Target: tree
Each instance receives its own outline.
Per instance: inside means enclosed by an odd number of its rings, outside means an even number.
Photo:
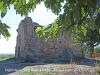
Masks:
[[[38,36],[40,37],[44,35],[47,39],[52,38],[50,37],[54,36],[58,37],[61,34],[63,34],[63,32],[67,32],[69,35],[70,36],[75,35],[74,39],[77,44],[83,43],[87,43],[85,44],[90,47],[92,51],[91,51],[93,54],[94,46],[97,46],[100,42],[99,37],[100,39],[100,22],[99,24],[100,16],[100,0],[1,0],[0,5],[1,16],[2,18],[6,15],[7,9],[10,9],[10,6],[13,5],[14,5],[14,9],[15,9],[17,14],[21,14],[23,17],[23,15],[27,16],[29,12],[33,12],[36,7],[36,5],[42,3],[40,2],[44,2],[45,7],[51,10],[56,15],[58,15],[57,19],[52,23],[52,26],[48,25],[47,27],[39,28],[38,27],[37,32],[36,30]],[[9,37],[10,35],[8,31],[7,32],[7,28],[10,28],[7,25],[1,22],[0,27],[1,29],[1,25],[3,30],[0,29],[1,35],[2,33],[5,37]],[[63,11],[63,13],[59,13],[62,11]]]
[[[51,11],[54,12],[57,16],[58,14],[58,17],[52,25],[53,26],[49,29],[48,30],[48,26],[41,29],[42,28],[37,29],[38,36],[40,37],[44,35],[47,39],[51,38],[53,36],[57,36],[57,37],[61,34],[63,34],[63,32],[67,32],[69,35],[70,36],[74,35],[74,39],[73,37],[75,44],[79,45],[84,44],[86,45],[82,47],[89,47],[90,52],[93,53],[94,51],[94,47],[99,45],[100,43],[100,39],[99,41],[100,35],[100,22],[99,24],[100,16],[100,0],[65,0],[62,1],[65,1],[62,7],[58,9],[57,3],[55,2],[57,4],[55,4],[48,2],[49,3],[47,7],[48,7],[53,10]],[[63,14],[60,14],[61,8],[63,8],[64,12]],[[57,7],[52,6],[54,5],[57,6]],[[58,0],[60,1],[62,0],[60,0]],[[50,5],[51,4],[51,7]]]

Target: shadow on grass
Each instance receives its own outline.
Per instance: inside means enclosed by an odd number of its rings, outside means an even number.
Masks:
[[[5,59],[6,58],[2,58],[1,62],[0,60],[0,75],[7,75],[11,73],[15,72],[24,68],[28,66],[33,66],[40,65],[53,64],[70,64],[70,61],[65,61],[63,60],[62,62],[62,60],[58,62],[52,63],[54,62],[50,63],[52,62],[43,63],[39,63],[41,62],[35,63],[36,62],[32,63],[28,63],[27,61],[27,63],[23,61],[20,61],[23,59],[18,59],[14,57],[12,57]],[[76,57],[78,58],[74,58],[73,61],[77,63],[77,65],[81,65],[94,66],[95,60],[93,59],[80,58]]]

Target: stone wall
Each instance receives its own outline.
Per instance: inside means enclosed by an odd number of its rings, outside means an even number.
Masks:
[[[17,30],[18,33],[16,43],[16,47],[15,54],[16,58],[23,57],[24,59],[26,55],[29,55],[31,58],[36,60],[37,61],[44,61],[49,59],[50,60],[56,61],[60,60],[64,60],[67,59],[65,60],[72,58],[76,56],[83,57],[83,53],[81,49],[81,47],[75,46],[73,46],[73,40],[69,37],[68,37],[66,33],[64,35],[60,36],[59,37],[58,41],[56,41],[54,37],[50,39],[46,42],[45,43],[44,38],[38,39],[37,35],[36,37],[35,29],[40,26],[38,23],[33,22],[31,18],[30,17],[26,17],[25,19],[21,21]]]

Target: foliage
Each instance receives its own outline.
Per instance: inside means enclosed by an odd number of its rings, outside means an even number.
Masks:
[[[16,13],[19,14],[27,16],[29,12],[33,12],[36,7],[36,5],[42,3],[40,2],[44,2],[44,4],[46,8],[51,10],[55,15],[58,15],[57,19],[51,24],[53,25],[48,25],[47,27],[39,28],[36,31],[38,36],[41,37],[44,35],[46,39],[47,40],[53,36],[57,37],[62,34],[64,33],[62,32],[67,32],[69,36],[70,36],[74,35],[74,39],[76,44],[81,44],[83,47],[83,43],[86,43],[86,46],[90,47],[91,53],[93,53],[94,49],[94,47],[98,45],[100,42],[99,37],[100,39],[100,22],[99,24],[100,16],[100,0],[1,0],[0,5],[1,16],[2,18],[6,15],[7,11],[7,9],[10,9],[11,5],[13,5],[15,10],[16,10]],[[6,37],[8,37],[11,35],[8,35],[8,31],[2,30],[0,28],[1,34],[2,34]],[[4,25],[3,24],[2,21],[0,26]],[[3,27],[3,29],[8,29],[5,27]],[[60,12],[63,11],[63,13]]]
[[[96,47],[95,49],[94,47],[94,53],[97,54],[95,53],[100,53],[100,47]]]
[[[0,10],[1,18],[2,18],[6,15],[7,11],[7,9],[11,9],[10,8],[13,4],[15,11],[16,9],[16,14],[21,14],[21,16],[25,15],[25,16],[29,15],[27,14],[32,11],[32,9],[33,11],[36,6],[40,1],[41,0],[33,0],[35,1],[31,0],[28,0],[28,3],[27,0],[0,0]],[[10,36],[10,33],[9,33],[7,28],[11,28],[9,26],[4,23],[2,23],[1,19],[0,21],[0,36],[2,34],[4,37],[5,39],[6,37],[7,41]]]
[[[7,41],[10,36],[10,32],[9,34],[8,28],[10,28],[10,27],[6,25],[6,24],[1,22],[1,19],[0,22],[0,36],[2,34],[4,37],[5,39],[6,37]]]
[[[36,31],[38,35],[42,35],[38,37],[40,37],[44,35],[45,35],[46,39],[46,40],[52,37],[52,36],[56,36],[57,37],[61,34],[63,34],[63,32],[67,32],[69,36],[73,36],[74,41],[76,45],[80,45],[84,47],[83,48],[89,47],[90,52],[93,53],[94,51],[94,47],[100,44],[100,39],[99,41],[100,35],[100,24],[99,22],[100,14],[99,10],[100,12],[100,0],[83,0],[85,1],[79,0],[63,0],[65,3],[60,7],[63,8],[64,12],[65,13],[61,14],[60,15],[59,10],[54,9],[53,4],[51,4],[52,11],[56,11],[57,12],[53,12],[58,15],[58,17],[52,25],[51,28],[48,29],[49,25],[47,28],[36,29],[38,30]],[[49,3],[48,5],[50,5]],[[42,32],[39,32],[40,31]],[[41,34],[42,33],[44,34]]]

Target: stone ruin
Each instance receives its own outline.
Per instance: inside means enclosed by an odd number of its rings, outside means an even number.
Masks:
[[[40,62],[41,61],[51,60],[54,61],[62,61],[70,59],[74,57],[83,57],[84,55],[82,50],[81,47],[77,46],[73,46],[73,42],[74,43],[72,39],[66,34],[59,36],[58,42],[54,37],[50,39],[49,39],[46,43],[44,38],[42,38],[38,39],[37,34],[36,36],[35,29],[38,27],[43,27],[41,26],[37,23],[32,21],[33,20],[29,17],[26,17],[25,19],[21,21],[17,30],[18,35],[17,36],[16,44],[15,55],[16,58],[24,58],[28,55],[32,59]]]

